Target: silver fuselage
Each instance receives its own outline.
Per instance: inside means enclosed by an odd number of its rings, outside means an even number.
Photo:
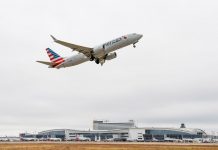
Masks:
[[[129,34],[115,39],[113,40],[100,45],[93,48],[94,53],[93,54],[95,58],[99,58],[99,59],[112,52],[129,45],[137,43],[142,37],[142,35],[133,33],[134,34]],[[91,59],[87,57],[83,54],[81,53],[77,53],[79,54],[68,57],[64,58],[65,60],[62,64],[58,66],[58,68],[69,67],[77,65],[85,62],[90,60]]]

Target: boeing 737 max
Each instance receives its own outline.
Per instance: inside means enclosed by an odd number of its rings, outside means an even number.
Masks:
[[[59,40],[52,36],[51,36],[55,42],[62,45],[72,49],[74,51],[80,52],[76,55],[75,55],[68,57],[62,57],[53,51],[49,48],[46,49],[46,50],[51,62],[40,61],[36,61],[38,62],[49,66],[49,68],[57,68],[57,69],[61,68],[74,66],[82,63],[88,61],[95,61],[97,65],[99,62],[102,66],[104,64],[106,60],[110,60],[116,58],[117,56],[116,52],[113,51],[115,51],[126,46],[133,44],[134,49],[135,48],[135,44],[141,39],[143,35],[134,33],[133,34],[129,34],[115,39],[113,40],[100,45],[93,48],[86,47],[74,44],[73,44]]]

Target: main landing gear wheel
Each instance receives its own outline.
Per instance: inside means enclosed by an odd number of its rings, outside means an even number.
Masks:
[[[96,64],[99,64],[99,59],[95,59]]]
[[[91,55],[90,60],[91,61],[93,61],[95,59],[93,55]]]
[[[133,44],[133,47],[136,48],[136,46],[137,45]]]

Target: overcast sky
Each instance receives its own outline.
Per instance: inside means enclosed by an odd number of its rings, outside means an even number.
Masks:
[[[187,127],[216,130],[218,126],[218,9],[218,2],[214,0],[128,0],[80,0],[76,1],[68,0],[39,0],[35,1],[31,0],[6,0],[0,2],[0,49],[1,53],[0,98],[0,135],[17,135],[21,132],[36,132],[48,129],[59,128],[82,129],[92,128],[92,119],[105,119],[113,121],[126,121],[133,118],[139,126],[174,127],[179,127],[181,123],[186,123]],[[76,54],[69,49],[53,42],[49,35],[51,34],[62,40],[85,46],[92,47],[122,35],[135,32],[144,35],[135,49],[131,46],[122,49],[117,52],[118,58],[106,62],[103,67],[92,62],[87,62],[78,66],[57,70],[48,68],[44,65],[34,62],[38,60],[49,60],[44,48],[49,47],[62,56],[68,56]]]

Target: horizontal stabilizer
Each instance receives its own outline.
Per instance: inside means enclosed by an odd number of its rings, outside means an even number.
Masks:
[[[52,62],[40,61],[35,61],[39,63],[40,63],[51,66],[53,63]]]

